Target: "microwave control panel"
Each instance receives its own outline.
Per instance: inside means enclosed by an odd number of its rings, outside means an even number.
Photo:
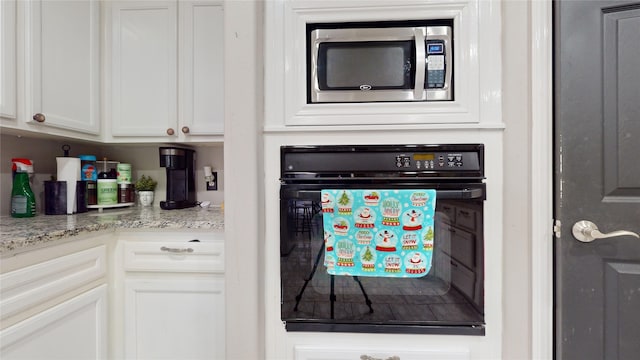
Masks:
[[[427,73],[426,82],[426,88],[430,89],[437,88],[443,88],[445,84],[445,45],[443,41],[427,41],[426,46],[427,57],[426,62]]]

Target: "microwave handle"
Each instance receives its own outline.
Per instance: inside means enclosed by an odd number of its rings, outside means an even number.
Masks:
[[[414,95],[414,99],[421,99],[423,94],[425,78],[426,57],[425,40],[425,35],[422,30],[422,28],[414,28],[415,46],[416,59],[415,68],[415,78]]]

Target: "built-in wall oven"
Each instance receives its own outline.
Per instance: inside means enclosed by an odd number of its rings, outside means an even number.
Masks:
[[[484,146],[480,144],[451,144],[447,145],[423,145],[281,146],[280,232],[281,316],[287,331],[361,332],[376,333],[427,333],[484,335],[484,266],[483,203],[486,198],[486,186],[484,182]],[[417,227],[401,225],[417,213],[430,220]],[[331,272],[340,261],[350,270],[362,267],[363,273]],[[350,232],[342,231],[336,218],[356,223]],[[364,215],[378,215],[383,223],[362,221]],[[383,244],[388,233],[396,244],[392,247]],[[413,259],[429,261],[428,266],[414,264]],[[428,204],[434,203],[433,215],[428,214]],[[389,213],[395,213],[399,220],[388,220]],[[407,191],[413,195],[405,201],[401,197]],[[390,200],[371,199],[386,195]],[[380,270],[378,275],[366,272]]]

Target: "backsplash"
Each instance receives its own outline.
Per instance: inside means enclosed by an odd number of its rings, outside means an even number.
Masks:
[[[52,175],[56,176],[56,157],[63,155],[62,147],[65,143],[71,146],[70,156],[77,156],[83,154],[93,154],[99,159],[106,157],[111,160],[132,164],[132,175],[135,180],[143,174],[151,176],[159,182],[155,192],[154,206],[159,207],[159,202],[165,200],[166,182],[165,169],[159,166],[158,147],[163,146],[174,146],[165,144],[125,145],[95,144],[70,141],[59,139],[50,139],[19,137],[13,135],[1,134],[0,139],[0,215],[10,215],[10,200],[12,184],[11,171],[11,159],[18,157],[31,159],[34,164],[34,175],[32,181],[32,189],[36,197],[36,207],[39,215],[44,213],[44,181],[50,180]],[[224,182],[223,145],[213,146],[189,146],[196,151],[196,185],[198,201],[211,201],[212,205],[218,205],[224,201]],[[206,191],[203,166],[211,166],[218,174],[218,191]]]

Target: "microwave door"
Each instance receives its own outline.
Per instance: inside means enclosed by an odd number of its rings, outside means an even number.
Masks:
[[[311,35],[311,44],[310,99],[312,103],[400,101],[411,101],[420,100],[424,95],[425,70],[424,65],[426,27],[421,27],[409,28],[359,29],[315,29]]]

